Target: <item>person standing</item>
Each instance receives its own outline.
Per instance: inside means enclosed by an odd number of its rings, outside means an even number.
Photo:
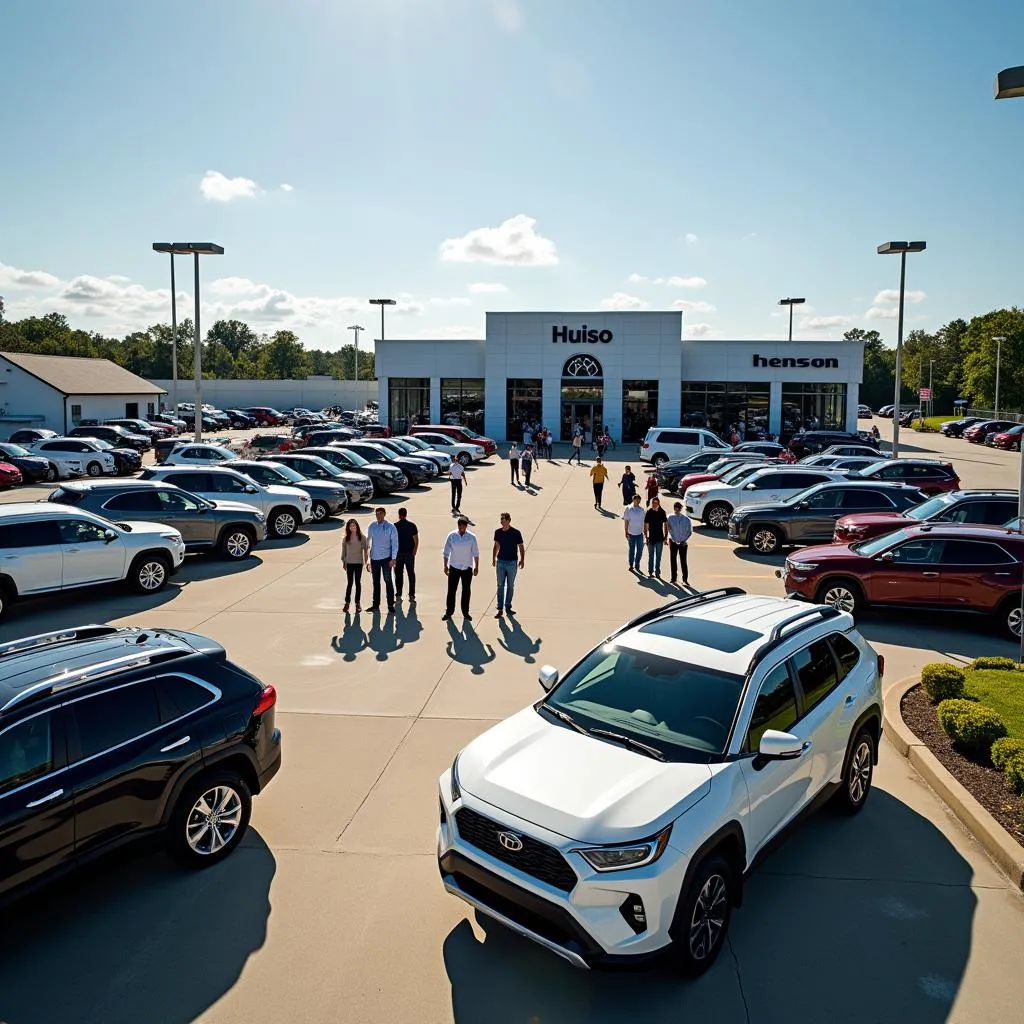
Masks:
[[[623,512],[624,528],[628,546],[628,570],[639,572],[644,542],[645,510],[641,507],[639,495],[634,494],[631,503]]]
[[[659,487],[656,474],[653,469],[645,481],[646,495],[646,505],[650,507],[652,500],[656,498],[659,492]]]
[[[574,433],[572,440],[572,451],[566,465],[571,464],[573,458],[576,458],[578,465],[581,465],[581,456],[583,440],[583,436],[581,431]]]
[[[367,538],[363,535],[358,521],[353,518],[346,522],[341,555],[346,574],[346,587],[343,613],[349,612],[353,586],[355,590],[356,611],[361,613],[361,582],[364,566],[368,566],[369,562],[368,554],[369,546]]]
[[[513,442],[508,453],[508,457],[510,468],[510,484],[514,486],[520,483],[520,464],[521,452],[517,442]]]
[[[388,610],[394,612],[395,597],[392,571],[395,567],[398,550],[398,535],[394,524],[386,520],[386,510],[382,507],[375,509],[375,522],[370,525],[367,531],[367,539],[369,543],[369,554],[372,579],[372,596],[371,611],[378,610],[380,605],[381,578],[384,578]]]
[[[535,460],[532,446],[527,446],[522,455],[521,462],[525,483],[527,489],[531,488],[531,475],[535,466]]]
[[[407,508],[401,507],[398,511],[398,523],[394,525],[398,536],[398,545],[395,568],[395,588],[397,600],[402,600],[404,573],[408,574],[409,590],[409,602],[416,602],[416,584],[415,559],[418,549],[418,530],[415,524],[407,518]]]
[[[533,427],[528,425],[524,430],[523,435],[523,443],[525,447],[529,447],[533,440]]]
[[[470,606],[472,578],[478,574],[479,564],[479,549],[477,539],[474,534],[468,532],[468,519],[461,515],[457,522],[457,530],[450,533],[446,539],[443,549],[443,561],[444,573],[448,577],[446,609],[441,621],[451,620],[455,607],[456,593],[461,583],[461,610],[465,619],[471,621]]]
[[[496,568],[497,591],[497,610],[495,618],[501,619],[506,611],[510,616],[515,614],[512,605],[515,581],[518,569],[524,568],[525,558],[524,540],[520,531],[512,526],[510,513],[501,513],[500,518],[500,527],[495,530],[492,554],[492,566]]]
[[[688,583],[687,546],[693,530],[692,524],[688,516],[682,514],[683,505],[679,502],[674,502],[674,514],[668,517],[667,522],[670,556],[671,583],[677,584],[677,560],[683,585]]]
[[[451,492],[452,512],[457,513],[461,511],[461,503],[463,492],[464,482],[468,487],[468,483],[465,479],[465,467],[457,460],[453,460],[449,472],[450,478]]]
[[[602,458],[598,456],[595,464],[590,470],[590,475],[593,484],[594,500],[594,507],[600,511],[602,507],[602,496],[604,484],[608,476],[608,472],[607,468],[603,463]]]
[[[667,535],[667,515],[661,506],[659,497],[654,497],[651,501],[651,506],[645,513],[643,530],[648,549],[648,576],[660,578],[661,570],[661,561],[664,545]]]
[[[632,472],[631,467],[627,465],[619,483],[621,491],[624,506],[630,506],[636,493],[636,477]]]

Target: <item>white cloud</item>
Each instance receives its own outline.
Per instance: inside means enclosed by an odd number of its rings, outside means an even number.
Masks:
[[[519,214],[506,220],[497,227],[486,227],[474,229],[461,237],[447,239],[440,246],[441,260],[449,262],[475,262],[524,266],[544,266],[557,265],[559,261],[554,242],[538,234],[535,230],[536,220],[524,214]]]
[[[610,310],[638,310],[647,308],[647,303],[637,297],[621,292],[616,292],[611,296],[601,300],[601,307]]]
[[[459,325],[450,325],[419,330],[410,335],[410,337],[434,340],[458,340],[462,339],[483,340],[485,336],[485,329],[481,326]]]
[[[851,321],[851,318],[841,315],[822,315],[820,316],[806,317],[801,320],[800,327],[809,329],[841,326]]]
[[[672,303],[672,309],[682,310],[688,312],[711,313],[718,312],[715,306],[703,300],[677,300]]]
[[[694,288],[704,288],[707,284],[707,280],[702,277],[696,276],[687,277],[673,276],[667,279],[665,283],[671,287]]]
[[[894,307],[886,307],[872,306],[865,314],[865,319],[898,319],[898,309]]]
[[[692,233],[688,233],[683,237],[686,243],[691,245],[697,243],[699,239],[697,235],[691,232]]]
[[[63,312],[113,320],[134,329],[148,325],[155,319],[167,318],[170,311],[171,294],[169,289],[149,289],[115,275],[117,280],[80,274],[63,286],[46,304],[51,308]],[[180,292],[176,298],[183,308],[191,297],[186,293]]]
[[[630,274],[628,278],[628,282],[634,284],[643,283],[649,280],[644,276],[635,272]]]
[[[712,330],[711,325],[706,323],[697,323],[693,324],[684,324],[684,332],[685,336],[691,338],[698,338],[707,336]]]
[[[130,278],[122,275],[108,275],[106,279],[107,280],[116,284],[128,284],[131,280]]]
[[[516,0],[492,0],[492,9],[496,22],[503,31],[510,34],[516,34],[521,30],[523,22],[522,12]]]
[[[291,192],[295,190],[292,185],[287,183],[283,183],[280,185],[280,189],[286,192]]]
[[[53,275],[39,270],[25,270],[0,263],[0,286],[7,287],[32,288],[51,288],[60,284],[59,279]]]
[[[429,299],[429,305],[437,307],[468,306],[472,304],[470,299],[463,297],[452,297],[448,298],[434,297]]]
[[[468,291],[472,294],[494,294],[507,292],[507,288],[504,284],[493,282],[480,282],[476,283],[472,283],[468,285]]]
[[[208,170],[202,180],[200,186],[203,197],[209,200],[225,202],[240,198],[253,198],[259,190],[257,184],[250,179],[242,177],[229,178],[218,171]]]
[[[889,302],[897,303],[899,300],[899,293],[898,289],[885,289],[877,293],[873,301],[874,305]],[[926,297],[926,292],[918,290],[909,290],[904,293],[905,302],[912,303],[921,303]]]

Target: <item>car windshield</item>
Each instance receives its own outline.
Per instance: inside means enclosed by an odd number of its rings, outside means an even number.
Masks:
[[[275,463],[265,468],[272,470],[275,475],[287,480],[292,483],[301,482],[306,478],[289,466],[277,463]],[[241,471],[246,472],[246,470]]]
[[[720,476],[720,482],[727,484],[738,483],[758,470],[766,467],[756,462],[735,467]]]
[[[352,465],[359,466],[366,466],[370,465],[369,461],[349,449],[338,449],[345,458],[350,461]]]
[[[907,511],[904,515],[908,518],[920,521],[929,520],[942,512],[950,503],[949,499],[944,496],[936,496]]]
[[[608,644],[592,652],[557,685],[541,706],[547,705],[571,716],[583,729],[606,728],[656,747],[668,760],[705,761],[724,752],[744,683],[742,676],[717,671],[654,654]]]
[[[851,550],[865,557],[873,557],[887,550],[894,545],[907,539],[908,535],[905,530],[899,530],[880,537],[850,545]]]
[[[10,443],[0,446],[0,451],[11,457],[31,457],[31,454],[28,450],[17,444]]]
[[[307,478],[312,477],[322,472],[329,476],[338,478],[343,472],[326,460],[315,456],[305,456],[287,465]]]
[[[409,436],[403,436],[400,440],[407,445],[414,449],[421,450],[428,450],[429,446],[420,439]]]
[[[482,436],[477,433],[471,429],[467,427],[460,427],[459,429],[467,436],[471,438],[479,438]]]
[[[407,454],[415,451],[414,447],[403,441],[393,438],[387,440],[391,442],[390,444],[382,442],[382,447],[387,448],[397,448],[399,451]]]
[[[112,449],[114,446],[106,440],[99,438],[91,438],[90,440],[95,444],[98,449],[103,450]]]

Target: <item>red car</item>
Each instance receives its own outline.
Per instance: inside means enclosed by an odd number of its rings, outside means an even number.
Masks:
[[[494,440],[479,434],[467,427],[439,424],[441,425],[414,425],[410,427],[408,432],[413,435],[424,432],[441,433],[450,437],[453,441],[478,445],[484,448],[487,458],[497,452],[497,444]]]
[[[929,496],[960,489],[960,480],[951,463],[925,459],[898,458],[881,461],[849,475],[851,479],[870,479],[882,481],[907,483]]]
[[[1020,424],[1010,429],[996,434],[992,441],[992,446],[1003,449],[1019,451],[1021,446],[1021,438],[1024,433],[1024,424]]]
[[[364,438],[391,438],[391,431],[389,426],[377,423],[375,424],[365,424],[359,427]]]
[[[245,414],[253,418],[256,422],[257,426],[263,427],[283,425],[285,419],[284,415],[279,411],[271,407],[248,407],[242,410]]]
[[[716,463],[711,464],[719,468],[713,471],[710,465],[706,471],[688,474],[680,479],[676,492],[681,496],[685,494],[686,489],[697,484],[717,481],[727,477],[731,480],[733,472],[739,469],[748,467],[765,468],[778,464],[782,460],[753,458],[730,460],[724,457]],[[749,473],[754,469],[748,469]]]
[[[1024,534],[998,527],[939,524],[908,526],[887,535],[849,545],[837,544],[807,548],[787,558],[784,570],[777,571],[789,596],[832,606],[851,614],[870,606],[892,606],[976,613],[996,622],[1007,636],[1018,641],[1021,635],[1021,587],[1024,582]]]
[[[4,462],[0,462],[0,489],[6,489],[22,483],[23,479],[21,471],[12,464]]]
[[[984,420],[964,430],[962,437],[972,443],[984,444],[988,434],[1008,431],[1017,425],[1014,421],[1004,420]]]

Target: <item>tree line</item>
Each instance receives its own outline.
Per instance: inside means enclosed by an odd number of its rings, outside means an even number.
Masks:
[[[204,379],[301,379],[311,375],[324,375],[351,380],[354,376],[354,346],[350,343],[337,350],[306,349],[296,334],[288,329],[261,335],[239,320],[218,320],[208,329],[202,343],[201,361]],[[73,328],[64,315],[56,312],[11,322],[2,318],[3,307],[0,299],[0,351],[107,358],[148,380],[172,378],[172,333],[170,325],[159,323],[119,338]],[[193,322],[187,318],[178,325],[178,376],[184,380],[193,376]],[[374,378],[374,353],[359,349],[359,380]]]

